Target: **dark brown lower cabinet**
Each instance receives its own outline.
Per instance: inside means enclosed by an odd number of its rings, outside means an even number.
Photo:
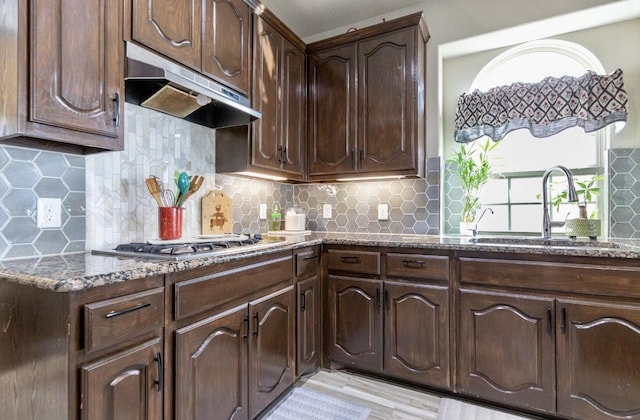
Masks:
[[[552,312],[554,301],[550,298],[460,289],[459,301],[458,340],[458,376],[457,387],[460,392],[514,406],[551,412],[555,410],[555,362]]]
[[[380,296],[382,287],[381,281],[375,280],[329,276],[328,283],[329,334],[327,345],[328,356],[331,361],[340,363],[352,367],[377,372],[382,371],[382,317]]]
[[[640,419],[640,307],[601,301],[563,299],[557,300],[552,297],[461,289],[458,340],[458,387],[461,392],[485,399],[536,411],[542,411],[573,419],[597,419],[611,418]]]
[[[557,372],[558,382],[557,411],[560,415],[578,419],[618,418],[631,419],[640,419],[640,309],[636,306],[588,301],[558,300],[557,305],[558,320],[557,337]]]
[[[385,318],[384,351],[384,374],[414,382],[446,388],[450,387],[449,346],[449,296],[448,287],[404,282],[384,281]]]
[[[162,340],[157,338],[82,367],[81,372],[82,396],[82,419],[91,420],[143,420],[162,419],[163,387]]]
[[[281,291],[187,326],[176,331],[176,371],[175,375],[176,419],[184,420],[237,419],[254,418],[294,382],[295,295],[293,285]]]
[[[320,306],[321,297],[319,276],[315,275],[307,279],[297,282],[298,315],[297,324],[297,362],[296,367],[298,376],[314,372],[318,369],[320,361],[321,325],[320,319],[321,315]]]
[[[295,343],[295,318],[296,310],[294,286],[290,286],[281,291],[254,302],[250,303],[249,310],[250,317],[249,376],[249,398],[250,418],[254,418],[294,383]]]
[[[408,380],[417,383],[445,387],[450,386],[449,351],[449,300],[447,287],[400,281],[387,281],[329,276],[327,309],[329,313],[328,359],[333,362],[347,366]]]
[[[176,419],[246,419],[248,415],[247,360],[248,309],[246,304],[218,315],[203,320],[176,331],[176,350],[175,397]]]

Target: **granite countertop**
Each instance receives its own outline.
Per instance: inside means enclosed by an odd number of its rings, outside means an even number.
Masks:
[[[475,239],[486,243],[473,243],[473,238],[457,236],[414,235],[351,233],[315,233],[302,237],[290,237],[280,242],[248,251],[242,248],[218,256],[177,261],[164,261],[135,258],[120,258],[112,256],[93,255],[89,252],[36,258],[9,260],[0,260],[0,280],[8,281],[60,292],[68,292],[79,291],[84,289],[209,265],[239,260],[255,256],[280,252],[323,243],[329,245],[372,246],[461,251],[482,251],[514,253],[635,259],[640,259],[640,240],[574,241],[555,239],[548,243],[540,242],[538,237],[526,242],[517,237],[510,243],[501,243],[505,239],[487,238]]]

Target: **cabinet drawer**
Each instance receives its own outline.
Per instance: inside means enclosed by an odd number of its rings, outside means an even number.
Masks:
[[[449,258],[446,256],[440,256],[409,254],[403,254],[391,253],[387,255],[387,275],[395,277],[415,278],[424,279],[445,280],[449,280]]]
[[[164,322],[164,287],[149,290],[85,305],[84,310],[84,333],[85,347],[87,352],[107,347],[116,343],[122,342],[161,327]]]
[[[552,291],[626,297],[631,298],[640,298],[640,267],[631,267],[574,263],[544,262],[520,260],[508,260],[473,258],[460,258],[459,269],[460,282],[483,285],[516,287]]]
[[[320,254],[318,247],[310,250],[297,253],[295,257],[296,259],[296,276],[299,277],[306,274],[312,273],[316,273],[319,266]]]
[[[328,269],[330,270],[379,275],[380,273],[380,252],[356,251],[334,250],[328,250]]]
[[[260,291],[274,291],[279,287],[290,284],[292,280],[292,256],[288,256],[262,262],[244,267],[224,271],[176,283],[175,287],[174,318],[178,320],[233,302],[245,301]]]

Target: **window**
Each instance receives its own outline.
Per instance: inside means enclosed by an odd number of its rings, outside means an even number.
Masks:
[[[542,177],[546,170],[555,165],[562,165],[571,169],[577,180],[585,180],[603,172],[602,158],[609,130],[600,130],[594,133],[585,133],[580,127],[573,127],[548,138],[535,138],[526,130],[518,130],[507,134],[498,147],[493,150],[491,158],[496,173],[485,188],[480,200],[484,207],[491,207],[496,215],[492,217],[485,217],[480,226],[480,230],[498,233],[506,232],[524,234],[539,233],[541,228],[541,207]],[[555,40],[544,40],[529,43],[511,49],[497,57],[485,66],[475,79],[469,91],[476,89],[485,91],[493,87],[518,82],[537,82],[548,76],[581,76],[588,70],[604,73],[603,67],[592,53],[577,44]],[[578,216],[577,205],[564,203],[557,208],[550,209],[553,221]],[[602,194],[588,205],[589,213],[597,212],[602,219],[605,213],[604,185],[600,185]],[[559,172],[551,177],[552,186],[551,197],[567,188],[563,174]]]

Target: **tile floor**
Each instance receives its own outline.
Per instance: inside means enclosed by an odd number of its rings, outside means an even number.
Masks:
[[[410,387],[398,385],[381,379],[375,379],[349,372],[339,371],[332,372],[320,371],[313,375],[301,378],[295,385],[311,389],[362,405],[371,408],[369,420],[407,419],[436,420],[440,400],[439,396],[414,389]]]

